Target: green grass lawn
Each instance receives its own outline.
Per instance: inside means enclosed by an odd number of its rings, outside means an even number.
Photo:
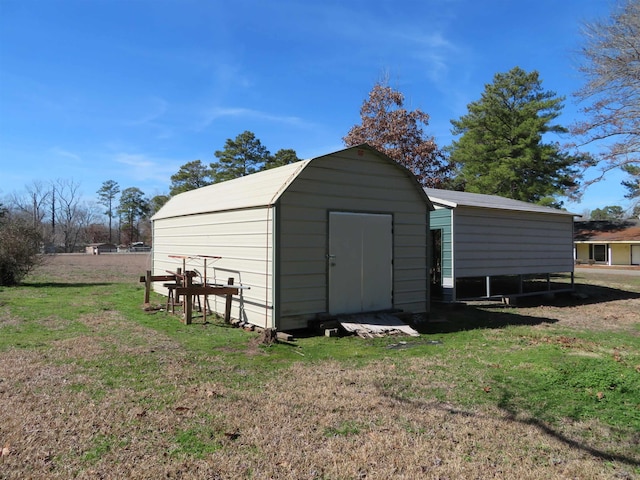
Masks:
[[[376,338],[303,336],[290,343],[259,344],[259,334],[234,328],[215,318],[206,324],[183,325],[175,315],[142,309],[143,287],[129,278],[106,282],[69,282],[50,273],[31,276],[24,286],[0,289],[0,405],[7,413],[17,401],[32,402],[40,423],[47,414],[79,422],[68,449],[61,438],[41,439],[29,436],[34,429],[18,418],[0,424],[0,443],[10,443],[10,451],[0,469],[0,478],[36,478],[45,470],[51,478],[90,478],[93,471],[112,472],[112,478],[136,472],[132,456],[154,451],[150,477],[176,471],[189,464],[194,478],[207,478],[216,467],[222,478],[267,478],[280,472],[283,478],[296,478],[300,471],[279,466],[294,450],[305,453],[297,463],[309,462],[307,478],[356,478],[360,468],[371,474],[392,471],[368,465],[344,453],[364,442],[374,451],[386,436],[382,432],[409,444],[419,442],[420,448],[435,448],[435,441],[444,441],[435,461],[429,459],[425,478],[437,478],[437,467],[454,477],[472,466],[499,479],[522,473],[522,478],[562,478],[556,456],[566,470],[590,477],[633,478],[640,475],[640,313],[634,322],[640,289],[636,279],[601,280],[579,279],[595,298],[605,288],[618,293],[611,299],[575,305],[570,301],[517,308],[477,304],[453,308],[436,305],[419,338],[391,337]],[[456,451],[462,443],[444,437],[445,425],[439,423],[438,431],[421,416],[427,409],[470,415],[486,438],[463,452]],[[495,419],[518,428],[533,428],[536,434],[531,457],[523,461],[520,441],[490,448]],[[279,424],[299,417],[306,442],[288,444],[263,418],[271,412]],[[306,448],[319,451],[334,443],[343,467],[329,461],[322,468]],[[257,458],[272,448],[283,448],[272,465]],[[121,470],[108,469],[120,456]],[[361,412],[368,409],[379,413],[369,418]],[[264,430],[269,430],[269,440],[259,440]],[[397,460],[390,456],[385,468]]]

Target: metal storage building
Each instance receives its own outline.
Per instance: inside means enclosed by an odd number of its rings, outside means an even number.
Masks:
[[[247,288],[233,302],[232,317],[265,328],[275,328],[281,331],[303,328],[320,314],[334,315],[394,309],[418,313],[429,310],[428,253],[429,210],[433,208],[426,194],[413,175],[406,169],[368,145],[361,145],[326,155],[205,187],[175,196],[153,216],[153,275],[161,275],[177,266],[171,255],[197,256],[202,255],[221,256],[220,260],[207,266],[207,280],[225,283],[228,276]],[[211,310],[224,312],[224,302],[209,296]],[[157,292],[166,293],[160,285],[153,285]]]
[[[431,212],[431,241],[433,248],[432,286],[440,290],[445,301],[455,301],[459,298],[457,286],[459,279],[480,278],[485,280],[484,296],[488,297],[495,293],[491,289],[491,278],[509,276],[544,275],[559,273],[574,273],[573,248],[573,213],[498,196],[427,188],[426,192],[436,209]]]

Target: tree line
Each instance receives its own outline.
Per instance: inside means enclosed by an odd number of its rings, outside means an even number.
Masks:
[[[558,123],[566,98],[544,88],[538,71],[527,72],[516,66],[507,72],[497,73],[478,98],[468,105],[466,114],[451,122],[451,131],[455,139],[449,146],[439,147],[433,137],[425,133],[430,117],[420,109],[410,110],[405,107],[403,94],[383,80],[375,83],[360,109],[361,123],[353,126],[342,139],[346,147],[368,143],[411,171],[424,186],[498,195],[549,206],[562,207],[561,197],[578,198],[589,185],[600,180],[612,169],[622,169],[628,175],[622,184],[631,200],[640,198],[640,115],[640,0],[622,0],[609,18],[585,25],[585,41],[581,53],[581,70],[588,82],[574,96],[587,105],[581,108],[584,120],[567,126]],[[96,204],[105,208],[101,211],[81,200],[78,183],[70,179],[47,183],[33,182],[22,195],[13,194],[0,210],[0,258],[7,253],[9,224],[17,222],[36,235],[40,246],[73,252],[79,245],[95,242],[126,243],[150,240],[149,218],[173,196],[194,189],[299,161],[294,149],[280,149],[273,156],[252,131],[244,131],[234,139],[226,139],[223,149],[213,152],[216,160],[207,164],[197,159],[186,163],[172,176],[168,193],[149,198],[137,187],[120,188],[116,181],[106,180],[96,194]],[[585,169],[600,167],[600,177],[584,181]],[[597,215],[619,216],[618,207],[606,206]],[[591,144],[599,147],[598,155],[585,151]],[[100,221],[106,217],[109,225]]]

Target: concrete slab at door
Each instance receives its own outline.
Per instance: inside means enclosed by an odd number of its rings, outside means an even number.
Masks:
[[[392,287],[393,271],[392,267],[393,249],[392,216],[387,214],[369,214],[342,212],[331,212],[329,220],[329,251],[327,256],[329,272],[329,314],[354,313],[388,309],[392,307]]]

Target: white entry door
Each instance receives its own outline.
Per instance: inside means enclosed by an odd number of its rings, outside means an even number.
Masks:
[[[631,248],[631,264],[634,265],[640,265],[640,245],[632,245]]]
[[[389,309],[392,305],[392,270],[393,247],[392,216],[385,214],[371,214],[331,212],[329,220],[329,251],[327,256],[329,272],[329,314],[354,313]]]

